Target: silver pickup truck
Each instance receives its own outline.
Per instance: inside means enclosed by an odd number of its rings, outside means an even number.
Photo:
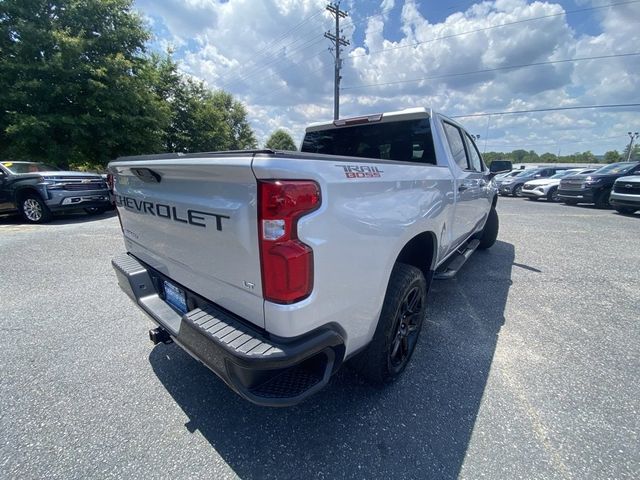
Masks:
[[[347,359],[371,382],[388,383],[401,374],[413,353],[426,312],[427,292],[434,277],[451,278],[475,249],[492,247],[498,232],[497,193],[472,137],[455,121],[426,109],[421,108],[313,124],[307,128],[300,153],[266,150],[129,157],[111,162],[117,208],[127,252],[112,261],[120,286],[158,326],[149,332],[153,343],[174,341],[213,371],[242,397],[261,405],[282,406],[295,404],[321,389]]]

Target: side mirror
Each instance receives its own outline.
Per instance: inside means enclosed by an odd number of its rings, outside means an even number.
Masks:
[[[513,170],[512,162],[500,160],[496,160],[489,165],[489,169],[490,173],[495,174],[508,172]]]

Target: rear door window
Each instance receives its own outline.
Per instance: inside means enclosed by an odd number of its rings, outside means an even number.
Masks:
[[[483,163],[479,152],[474,142],[470,136],[465,133],[465,137],[467,141],[467,145],[469,154],[469,158],[471,167],[474,171],[480,172],[484,171]]]
[[[463,170],[470,170],[471,168],[468,160],[463,138],[462,133],[459,128],[452,124],[445,122],[443,124],[448,143],[455,163]]]

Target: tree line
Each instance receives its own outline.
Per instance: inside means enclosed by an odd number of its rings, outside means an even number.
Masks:
[[[0,5],[0,159],[41,160],[64,168],[101,169],[111,160],[119,156],[145,153],[232,150],[255,148],[258,142],[248,122],[246,107],[225,90],[212,91],[202,82],[181,74],[170,52],[163,55],[147,52],[146,46],[151,37],[150,32],[132,6],[132,0],[1,0]]]
[[[640,159],[640,145],[635,144],[629,157],[629,145],[624,148],[621,154],[617,150],[607,151],[601,159],[597,157],[590,151],[580,152],[567,155],[558,155],[548,152],[538,155],[535,151],[529,150],[518,149],[511,152],[487,152],[483,154],[483,158],[488,165],[495,160],[509,160],[515,163],[613,163],[627,160],[628,157],[631,161]]]

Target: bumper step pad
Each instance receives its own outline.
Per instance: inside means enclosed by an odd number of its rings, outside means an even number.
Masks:
[[[218,306],[203,299],[200,306],[181,316],[161,298],[156,285],[161,284],[165,277],[130,255],[122,255],[113,259],[112,263],[121,288],[181,347],[218,375],[227,385],[243,397],[256,404],[268,406],[285,406],[297,404],[326,385],[332,373],[336,371],[344,357],[344,338],[332,328],[325,327],[293,339],[274,338]]]

